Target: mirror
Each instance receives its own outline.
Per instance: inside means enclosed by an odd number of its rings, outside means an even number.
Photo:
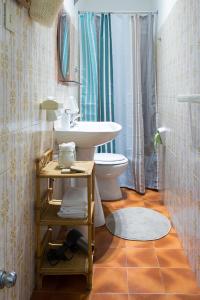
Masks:
[[[59,14],[57,32],[57,41],[58,61],[58,80],[63,83],[67,82],[69,81],[70,71],[70,17],[67,12],[63,9]]]

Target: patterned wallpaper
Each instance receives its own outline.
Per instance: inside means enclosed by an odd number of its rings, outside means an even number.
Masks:
[[[0,269],[4,269],[8,271],[15,270],[18,275],[17,283],[15,288],[0,290],[0,300],[29,300],[34,284],[34,202],[35,176],[34,161],[43,151],[52,146],[52,123],[48,124],[45,120],[45,113],[41,113],[39,109],[39,103],[48,96],[54,95],[60,100],[64,101],[68,95],[73,93],[73,89],[57,84],[56,77],[55,54],[56,56],[56,35],[55,26],[50,29],[41,26],[30,19],[25,9],[21,8],[12,0],[7,0],[12,6],[16,20],[15,21],[15,34],[11,33],[4,28],[3,19],[3,0],[0,0]]]
[[[193,94],[200,93],[200,0],[178,0],[164,25],[159,33],[160,40],[158,40],[158,85],[159,125],[168,127],[171,131],[166,134],[165,143],[165,148],[163,149],[164,161],[164,199],[172,214],[174,223],[183,242],[184,247],[188,255],[191,265],[196,273],[198,279],[200,284],[200,104],[196,104],[178,103],[176,97],[181,94]]]

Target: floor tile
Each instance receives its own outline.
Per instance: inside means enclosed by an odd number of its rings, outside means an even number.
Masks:
[[[107,201],[108,202],[103,202],[103,206],[104,212],[106,216],[111,213],[117,210],[129,207],[144,207],[144,201],[140,199],[141,200],[124,199],[126,200],[115,201],[110,203]]]
[[[145,205],[144,200],[142,198],[138,199],[131,199],[131,197],[127,198],[127,199],[122,202],[124,202],[124,206],[127,207],[144,207]]]
[[[156,191],[150,190],[146,190],[145,196],[144,194],[142,197],[142,199],[152,201],[152,202],[155,201],[161,201],[161,194]]]
[[[43,289],[50,290],[56,290],[57,288],[58,282],[60,278],[59,276],[44,276],[43,279],[42,283]]]
[[[104,201],[102,202],[104,209],[105,207],[110,210],[111,213],[112,211],[117,210],[123,208],[123,200],[118,200],[116,201],[111,201],[113,202],[109,201]]]
[[[137,248],[154,248],[154,242],[152,241],[143,241],[145,242],[138,241],[134,241],[126,240],[125,243],[126,248],[132,247]]]
[[[133,294],[129,294],[129,296],[128,300],[200,300],[199,295],[184,295],[164,294]]]
[[[94,266],[97,267],[125,267],[126,265],[126,249],[124,248],[110,248],[100,247],[96,249],[95,253],[94,262]]]
[[[45,293],[41,294],[43,293],[40,293],[34,291],[32,295],[31,300],[44,300],[45,298],[43,297],[46,297],[46,300],[48,296],[48,300],[50,298],[50,294],[49,297],[47,293],[43,294]]]
[[[63,292],[68,293],[84,293],[86,289],[86,277],[82,275],[68,275],[66,276],[45,276],[43,282],[43,289],[55,291]]]
[[[128,200],[126,201],[128,202],[124,203],[125,207],[145,207],[143,199],[142,201],[136,200]]]
[[[165,206],[163,205],[162,205],[160,201],[150,202],[152,201],[144,201],[144,204],[146,208],[149,208],[158,212],[164,215],[169,218],[170,218],[170,216],[169,212]]]
[[[105,217],[106,216],[111,213],[112,213],[112,211],[109,206],[106,205],[102,203],[103,210],[104,212]]]
[[[128,294],[108,294],[103,293],[99,294],[95,294],[91,295],[90,299],[88,300],[128,300]]]
[[[176,293],[191,294],[200,293],[200,289],[198,288],[196,280],[194,274],[190,269],[176,268],[161,268],[161,273],[163,280],[165,288],[166,293]]]
[[[101,247],[119,248],[125,247],[125,240],[124,240],[112,235],[107,229],[105,226],[103,226],[98,228],[97,228],[95,232],[95,242],[96,248]]]
[[[140,249],[142,248],[126,248],[127,262],[127,266],[130,267],[158,267],[158,261],[156,255],[155,249],[153,248],[146,248]]]
[[[129,294],[129,299],[127,300],[166,300],[166,295],[156,294],[136,294],[138,295],[133,294]]]
[[[43,291],[39,292],[34,292],[32,296],[31,300],[67,300],[89,300],[89,298],[85,297],[81,294],[77,293],[70,294],[66,293],[60,293],[59,291],[55,292],[46,292]]]
[[[110,203],[111,202],[105,201],[103,202],[103,206],[104,210],[105,208],[109,210],[111,214],[111,212],[116,210],[121,209],[128,207],[144,207],[144,201],[140,198],[139,200],[133,199],[132,199],[126,198],[128,199],[123,199],[119,201],[114,201]]]
[[[161,276],[160,271],[158,268],[128,268],[128,284],[129,292],[132,293],[163,293],[164,291],[164,285],[163,285]]]
[[[132,190],[126,189],[126,198],[129,200],[137,200],[135,201],[139,200],[138,201],[144,200],[143,199],[142,195],[141,195],[136,192]]]
[[[168,234],[167,236],[155,241],[154,244],[156,248],[174,249],[182,249],[182,246],[180,241],[177,235],[173,233],[172,234]]]
[[[157,200],[153,201],[149,200],[143,200],[144,202],[145,207],[163,207],[167,209],[164,205],[163,201]]]
[[[44,285],[42,291],[35,291],[31,300],[200,300],[200,296],[194,275],[189,267],[188,262],[174,227],[172,227],[169,235],[161,239],[154,242],[150,241],[144,242],[124,240],[114,236],[107,230],[106,225],[96,229],[96,247],[93,282],[93,290],[89,293],[86,289],[86,280],[84,276],[46,276],[44,279]],[[123,199],[119,201],[108,201],[103,203],[105,216],[120,208],[137,206],[144,207],[148,207],[159,211],[167,215],[167,209],[163,204],[160,193],[154,191],[148,190],[145,195],[140,195],[134,191],[122,188]]]
[[[158,249],[157,247],[156,252],[157,256],[160,267],[173,268],[190,268],[187,257],[182,249]]]
[[[128,291],[127,276],[127,272],[126,268],[95,268],[94,273],[93,282],[93,292],[96,293],[127,293]]]
[[[170,230],[169,234],[173,233],[177,234],[176,231],[176,229],[172,226]]]
[[[78,294],[67,294],[59,295],[61,294],[56,294],[52,296],[49,297],[51,298],[43,298],[43,300],[67,300],[65,299],[70,300],[81,300],[85,298],[82,298],[82,296]]]
[[[181,295],[166,295],[166,298],[163,300],[200,300],[200,295],[191,295],[187,294],[183,295],[183,294]]]

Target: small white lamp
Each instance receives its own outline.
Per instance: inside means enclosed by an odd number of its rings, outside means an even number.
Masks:
[[[59,103],[54,99],[50,97],[47,100],[43,101],[40,105],[40,109],[45,110],[46,110],[46,120],[49,121],[54,121],[58,119],[58,118],[61,114],[59,110],[63,108],[63,104],[61,103]]]

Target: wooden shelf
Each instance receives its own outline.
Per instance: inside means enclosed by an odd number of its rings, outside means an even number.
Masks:
[[[63,226],[72,225],[88,225],[88,218],[82,219],[62,218],[57,215],[57,213],[59,209],[58,204],[59,206],[59,200],[55,200],[57,201],[57,205],[48,205],[44,212],[41,214],[40,223],[42,225],[65,225]],[[91,207],[91,214],[93,214],[94,210],[94,202],[92,202]]]
[[[87,288],[91,290],[92,286],[93,260],[94,238],[94,161],[76,161],[73,165],[86,171],[79,173],[72,171],[66,174],[61,174],[61,170],[58,166],[58,162],[52,160],[53,154],[53,150],[50,149],[46,151],[42,157],[36,160],[36,197],[35,210],[36,252],[36,286],[38,289],[42,288],[42,280],[44,275],[56,275],[79,274],[84,274],[87,278]],[[52,228],[57,225],[58,226],[70,226],[86,225],[88,233],[88,251],[87,255],[82,252],[76,252],[70,261],[61,261],[54,266],[50,265],[47,259],[47,252],[50,247],[55,247],[55,244],[51,243],[52,239]],[[62,218],[57,215],[63,200],[52,199],[54,187],[54,178],[61,178],[65,179],[72,178],[85,178],[87,182],[87,204],[89,209],[87,209],[87,217],[78,219],[68,218]],[[41,230],[41,226],[47,226],[47,231],[44,237],[42,239]],[[84,194],[77,193],[73,198],[79,197],[84,201]],[[40,179],[45,177],[47,182],[46,189],[44,192],[44,181]]]
[[[40,273],[44,275],[55,275],[82,274],[86,274],[88,271],[88,259],[87,255],[82,252],[76,252],[71,260],[67,261],[65,261],[61,260],[57,265],[53,266],[50,265],[45,254],[43,258],[40,270]]]
[[[77,161],[73,163],[73,166],[78,167],[84,168],[86,172],[78,173],[74,171],[73,171],[67,174],[61,174],[61,170],[58,165],[58,162],[56,161],[50,161],[45,167],[41,169],[39,174],[37,175],[41,178],[50,178],[48,177],[57,178],[82,178],[86,177],[91,176],[93,170],[94,164],[94,162],[90,161]]]

